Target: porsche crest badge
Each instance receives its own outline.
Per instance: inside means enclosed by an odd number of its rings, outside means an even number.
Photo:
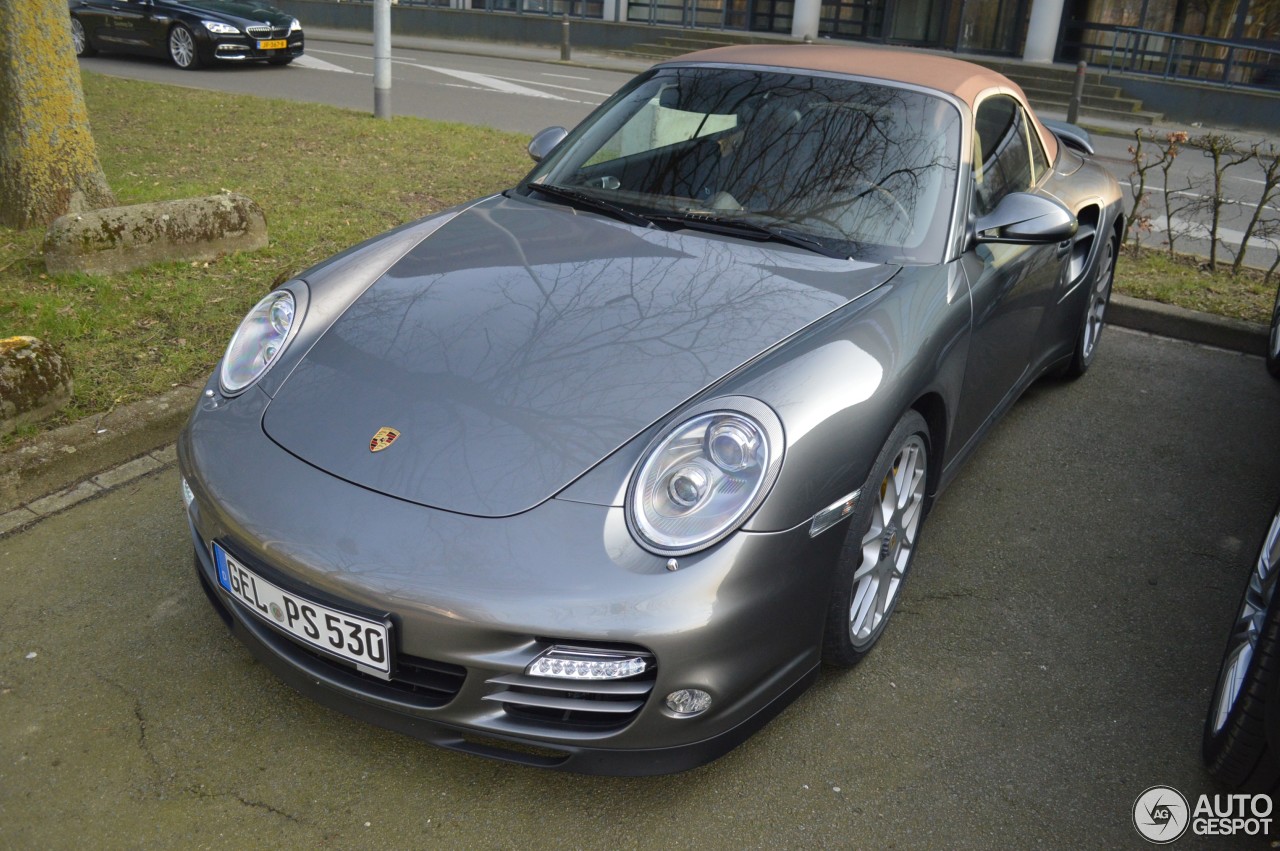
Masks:
[[[382,427],[376,433],[370,441],[369,446],[371,452],[378,452],[390,447],[395,440],[401,435],[397,429],[389,427]]]

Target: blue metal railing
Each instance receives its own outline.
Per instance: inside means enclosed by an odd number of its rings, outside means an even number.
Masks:
[[[1088,24],[1075,24],[1079,37],[1068,42],[1069,46],[1080,49],[1094,68],[1105,66],[1108,73],[1129,73],[1156,76],[1164,79],[1186,81],[1223,86],[1274,89],[1280,88],[1280,44],[1275,42],[1235,41],[1138,28]]]

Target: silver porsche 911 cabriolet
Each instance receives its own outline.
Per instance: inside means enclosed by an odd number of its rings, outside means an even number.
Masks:
[[[1088,157],[1088,137],[1070,126],[1045,127],[1010,80],[970,63],[915,53],[834,45],[721,47],[659,64],[627,85],[571,132],[551,127],[529,145],[537,165],[517,187],[400,227],[315,266],[260,300],[237,330],[178,444],[198,577],[231,629],[281,678],[324,704],[448,748],[534,765],[592,773],[649,774],[680,770],[712,760],[746,739],[813,682],[822,664],[851,666],[875,645],[900,598],[930,507],[992,424],[1042,374],[1082,375],[1097,353],[1123,222],[1118,183]]]

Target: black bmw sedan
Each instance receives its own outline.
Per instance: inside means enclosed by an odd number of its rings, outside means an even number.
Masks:
[[[69,4],[73,42],[77,56],[92,55],[100,50],[169,58],[181,69],[193,69],[221,62],[263,61],[283,66],[304,53],[304,36],[298,19],[262,3],[233,0],[74,0]]]

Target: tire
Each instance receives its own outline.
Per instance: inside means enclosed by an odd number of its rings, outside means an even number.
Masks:
[[[1278,286],[1270,327],[1269,340],[1266,361],[1266,365],[1269,372],[1273,377],[1280,379],[1280,286]]]
[[[194,35],[188,27],[180,23],[170,29],[167,42],[169,55],[174,64],[179,68],[185,70],[193,70],[202,66]]]
[[[82,22],[77,17],[71,16],[71,30],[74,52],[77,57],[83,57],[96,55],[97,51],[92,45],[84,29]]]
[[[1078,378],[1087,372],[1096,354],[1098,341],[1105,326],[1105,312],[1109,303],[1114,277],[1118,243],[1117,238],[1113,237],[1103,245],[1092,284],[1089,291],[1079,333],[1071,359],[1062,371],[1062,376],[1068,379]]]
[[[823,661],[834,666],[850,667],[864,658],[881,636],[899,599],[902,585],[911,566],[926,512],[929,454],[928,428],[922,416],[912,409],[898,421],[877,458],[857,500],[838,563],[824,628]]]
[[[285,66],[291,63],[295,57],[291,56],[287,56],[285,57],[279,57],[268,59],[267,64],[275,66]]]
[[[1225,786],[1253,793],[1269,793],[1274,797],[1280,789],[1280,762],[1275,748],[1280,740],[1280,706],[1275,705],[1280,696],[1280,594],[1275,593],[1280,572],[1280,506],[1255,560],[1225,651],[1205,721],[1202,752],[1208,771]]]

